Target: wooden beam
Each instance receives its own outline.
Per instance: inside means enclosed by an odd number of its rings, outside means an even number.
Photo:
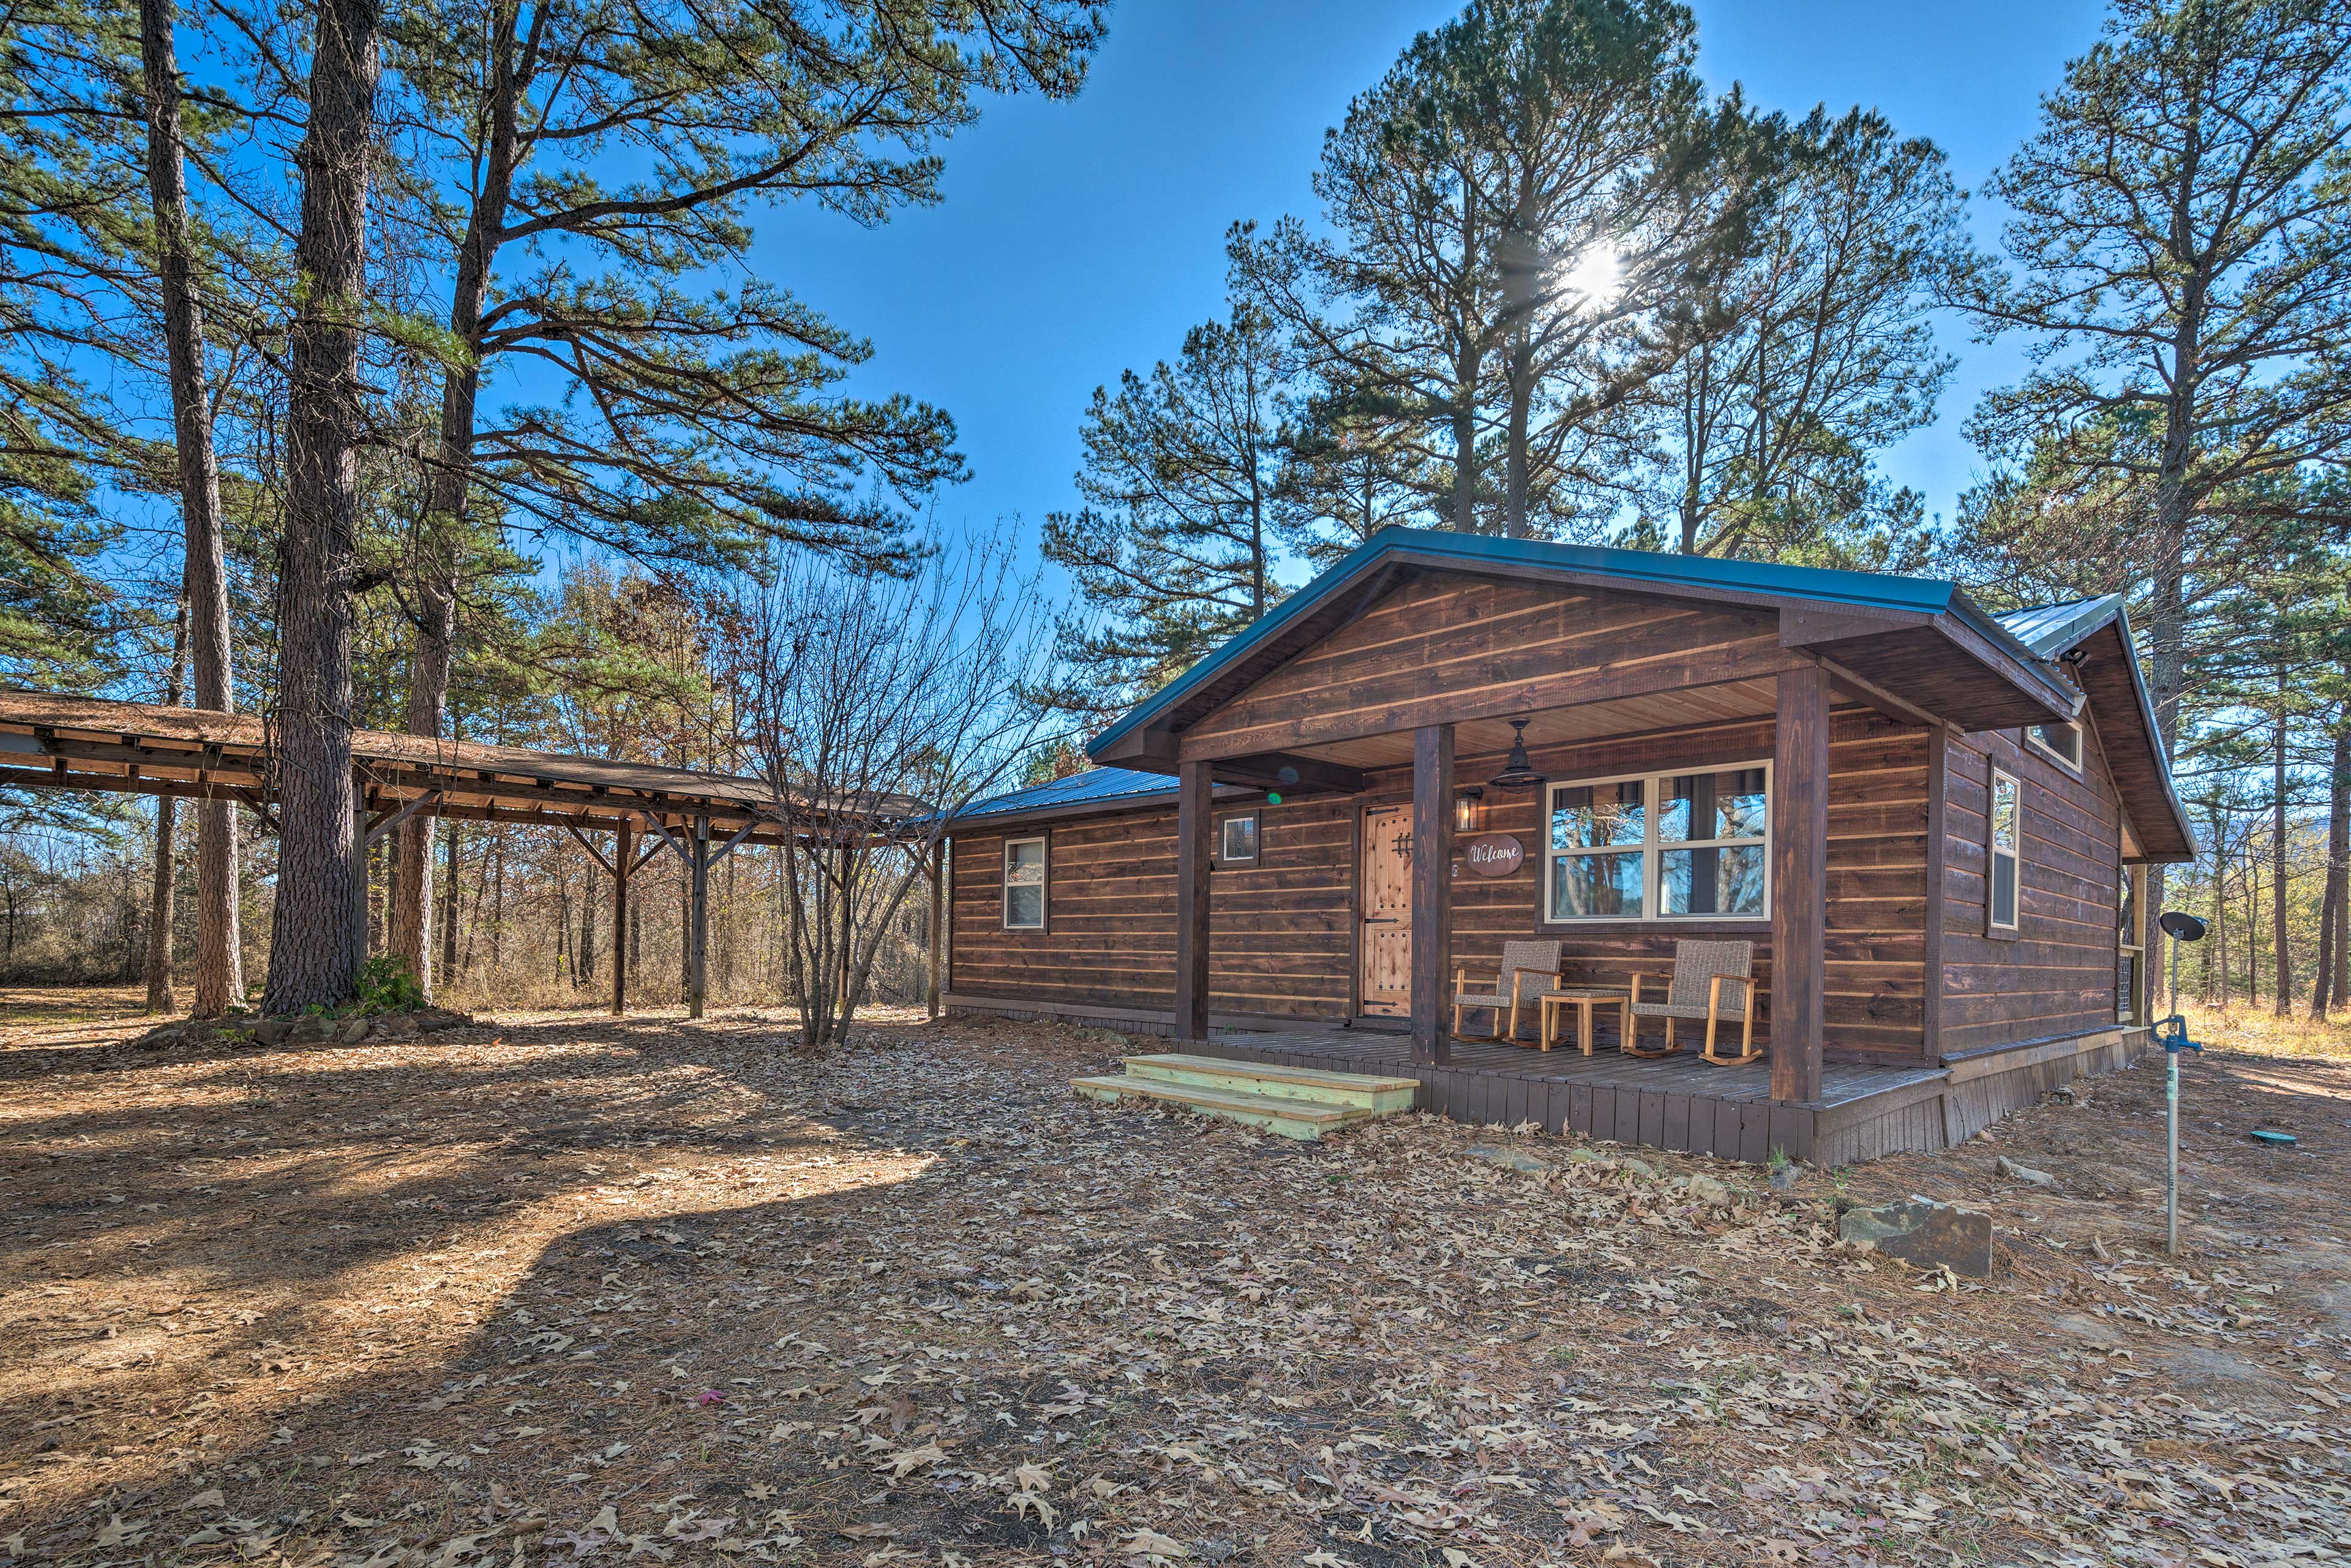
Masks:
[[[613,862],[606,858],[580,831],[576,824],[567,821],[564,825],[569,833],[608,875],[616,876],[620,874]],[[625,848],[622,856],[625,860]],[[625,834],[626,829],[621,831]]]
[[[710,820],[705,814],[694,819],[691,840],[688,936],[688,989],[689,1017],[698,1019],[704,1017],[706,995],[708,914],[707,907],[707,875],[709,864]]]
[[[1451,889],[1455,731],[1451,723],[1420,727],[1414,732],[1412,891],[1410,977],[1410,1011],[1413,1061],[1417,1065],[1445,1065],[1450,1059],[1450,1031],[1445,991],[1451,956]]]
[[[1272,791],[1302,794],[1314,792],[1360,794],[1365,788],[1365,775],[1358,768],[1321,759],[1279,752],[1273,752],[1219,761],[1213,771],[1219,780]]]
[[[629,909],[629,875],[636,868],[631,861],[631,826],[624,821],[617,831],[614,856],[606,868],[612,873],[612,985],[611,1015],[616,1018],[625,1016],[627,1002],[628,965],[627,926]]]
[[[1200,1041],[1207,1040],[1210,942],[1210,869],[1212,862],[1211,768],[1204,762],[1189,761],[1180,764],[1178,775],[1176,956],[1175,1034],[1179,1040]]]
[[[1496,681],[1474,692],[1438,692],[1401,701],[1341,712],[1313,711],[1223,733],[1184,737],[1178,745],[1184,760],[1222,760],[1476,720],[1513,718],[1543,709],[1571,707],[1771,677],[1796,668],[1816,668],[1806,655],[1754,639],[1650,658],[1635,664],[1547,671],[1520,679]]]
[[[429,791],[408,800],[397,808],[378,817],[367,824],[361,848],[371,844],[384,833],[390,831],[423,810],[437,802],[439,799],[438,791]]]
[[[1812,1103],[1821,1100],[1824,1019],[1825,869],[1830,731],[1830,674],[1825,669],[1810,664],[1778,676],[1771,815],[1772,974],[1771,1033],[1771,1095],[1774,1101]]]

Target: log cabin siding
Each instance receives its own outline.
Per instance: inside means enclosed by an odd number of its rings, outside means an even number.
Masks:
[[[951,907],[954,992],[977,998],[1158,1010],[1175,1006],[1177,812],[1170,803],[1129,812],[997,831],[959,829],[954,835]],[[1256,866],[1217,865],[1211,872],[1210,1006],[1214,1011],[1331,1020],[1348,1016],[1353,942],[1353,883],[1354,813],[1346,799],[1320,798],[1277,806],[1216,807],[1217,821],[1238,809],[1259,812],[1259,857]],[[1043,832],[1048,835],[1048,929],[1043,932],[1003,930],[1000,921],[1004,843]]]
[[[1176,810],[1171,802],[1113,816],[1074,819],[1049,830],[1047,932],[1005,932],[999,923],[1003,841],[1037,834],[1038,827],[957,831],[953,874],[953,992],[974,998],[1159,1010],[1174,1006]],[[1917,1062],[1924,1054],[1927,734],[1861,710],[1840,709],[1832,719],[1825,1051],[1840,1059]],[[1410,768],[1375,770],[1363,794],[1261,806],[1259,865],[1218,868],[1211,874],[1210,1005],[1217,1012],[1336,1021],[1352,1014],[1356,975],[1354,901],[1363,811],[1411,800]],[[1508,878],[1487,878],[1458,869],[1452,883],[1454,934],[1447,982],[1457,967],[1489,972],[1505,940],[1532,937],[1563,942],[1573,980],[1624,986],[1634,970],[1664,974],[1678,938],[1725,935],[1756,942],[1758,992],[1769,992],[1771,940],[1768,920],[1545,924],[1541,918],[1541,792],[1488,790],[1482,831],[1514,834],[1527,850],[1527,862]],[[1770,758],[1774,725],[1763,718],[1650,737],[1531,749],[1535,765],[1553,779],[1712,768]],[[1458,779],[1475,784],[1500,769],[1501,755],[1461,758]]]
[[[2084,767],[2079,776],[2008,731],[1950,737],[1946,747],[1947,842],[1944,862],[1940,1050],[1947,1056],[1985,1047],[2114,1029],[2116,1025],[2116,938],[2122,814],[2118,796],[2094,736],[2085,736]],[[1986,913],[1990,773],[1994,767],[2018,779],[2020,805],[2019,925],[2014,936],[1990,934]]]
[[[1437,573],[1399,587],[1309,651],[1282,664],[1183,732],[1183,757],[1231,758],[1409,730],[1415,727],[1520,715],[1551,706],[1678,690],[1773,674],[1807,661],[1779,645],[1777,612],[1623,592]]]

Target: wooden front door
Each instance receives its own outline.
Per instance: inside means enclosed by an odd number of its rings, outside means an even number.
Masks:
[[[1412,883],[1411,873],[1412,809],[1407,806],[1368,810],[1364,816],[1360,941],[1362,1011],[1367,1015],[1408,1017],[1410,1009]]]

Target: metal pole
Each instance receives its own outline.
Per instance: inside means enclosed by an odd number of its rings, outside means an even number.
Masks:
[[[2178,1199],[2178,1166],[2179,1093],[2179,1051],[2167,1048],[2167,1157],[2165,1192],[2167,1218],[2167,1255],[2176,1259],[2179,1252]],[[2179,938],[2172,935],[2168,993],[2173,998],[2175,1017]]]

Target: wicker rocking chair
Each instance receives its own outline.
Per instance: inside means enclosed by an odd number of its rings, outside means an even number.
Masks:
[[[1457,969],[1452,1032],[1460,1036],[1464,1009],[1487,1008],[1495,1011],[1495,1039],[1516,1039],[1520,1006],[1528,990],[1527,981],[1534,981],[1536,995],[1554,983],[1562,962],[1562,944],[1555,941],[1511,941],[1504,944],[1500,971],[1490,990],[1472,990],[1468,969]],[[1507,1032],[1502,1025],[1505,1009],[1509,1016]]]
[[[1753,943],[1743,941],[1677,941],[1671,978],[1636,973],[1632,978],[1633,1031],[1624,1045],[1627,1054],[1652,1059],[1673,1054],[1681,1048],[1675,1039],[1676,1020],[1705,1020],[1706,1031],[1702,1055],[1711,1063],[1732,1065],[1754,1061],[1765,1054],[1753,1042],[1754,1005],[1752,972]],[[1717,1027],[1724,1019],[1739,1021],[1742,1028],[1741,1054],[1728,1056],[1717,1053]],[[1665,1019],[1665,1042],[1663,1050],[1643,1050],[1638,1043],[1639,1019],[1652,1017]],[[1655,983],[1663,989],[1662,998],[1643,1000],[1644,982]]]

